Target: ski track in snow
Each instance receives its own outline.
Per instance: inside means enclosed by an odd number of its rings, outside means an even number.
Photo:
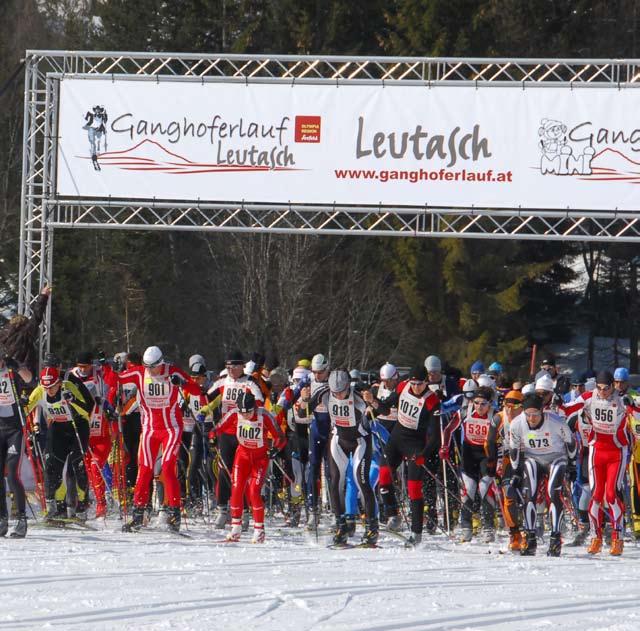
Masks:
[[[564,548],[562,558],[546,558],[543,544],[534,558],[499,553],[504,544],[453,544],[442,535],[427,537],[421,548],[406,550],[399,539],[381,533],[380,549],[327,550],[327,536],[316,539],[301,532],[267,527],[267,543],[263,545],[214,543],[222,534],[191,524],[192,540],[159,533],[125,534],[118,531],[119,522],[113,519],[99,532],[55,531],[32,524],[26,540],[0,539],[0,630],[37,629],[202,629],[355,630],[380,631],[430,629],[464,630],[483,629],[499,630],[542,629],[629,631],[640,628],[640,547],[628,541],[622,558],[611,558],[606,552],[597,558],[588,558],[585,548]]]

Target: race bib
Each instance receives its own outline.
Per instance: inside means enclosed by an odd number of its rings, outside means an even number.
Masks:
[[[465,438],[467,442],[475,446],[483,446],[488,435],[489,429],[491,422],[490,418],[483,418],[472,416],[468,416],[464,423],[465,434]]]
[[[405,427],[412,430],[417,430],[419,423],[419,418],[425,403],[425,397],[418,398],[409,392],[410,385],[407,384],[401,394],[398,405],[398,422]]]
[[[527,453],[539,454],[540,455],[551,453],[553,449],[552,441],[550,432],[544,430],[544,427],[537,430],[528,430],[525,435],[525,444]]]
[[[96,437],[102,435],[102,429],[103,417],[102,412],[100,408],[96,411],[95,407],[91,415],[89,423],[90,431],[90,436]]]
[[[251,449],[261,448],[264,446],[263,433],[263,424],[261,419],[251,420],[244,419],[242,416],[238,415],[237,431],[236,434],[239,444]]]
[[[352,397],[342,400],[336,398],[331,395],[329,397],[329,412],[331,420],[336,426],[345,428],[350,427],[355,427],[356,423],[355,408],[354,401]]]
[[[612,435],[616,433],[617,423],[617,404],[611,401],[593,398],[591,406],[591,420],[594,430],[598,433]]]
[[[152,409],[160,409],[168,407],[170,403],[171,385],[167,378],[156,380],[148,376],[145,380],[144,388],[145,392],[144,399],[148,407]]]
[[[587,423],[586,423],[583,418],[581,413],[578,422],[577,427],[580,435],[583,446],[587,446],[589,441],[589,437],[591,432],[591,426]]]
[[[0,375],[0,406],[10,406],[16,403],[15,398],[13,392],[13,388],[10,380],[8,371],[3,371]]]
[[[56,403],[46,403],[46,415],[48,420],[52,422],[68,422],[72,420],[72,414],[67,404],[61,401]]]
[[[246,391],[246,384],[233,382],[234,383],[225,384],[224,386],[222,400],[222,412],[223,416],[230,411],[237,409],[237,400],[240,393]]]

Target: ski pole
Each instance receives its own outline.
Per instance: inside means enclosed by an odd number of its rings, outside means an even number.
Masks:
[[[445,516],[446,520],[447,532],[449,533],[451,532],[450,521],[449,504],[448,491],[448,478],[446,464],[446,458],[441,460],[445,494],[444,492]],[[444,441],[444,437],[443,418],[441,414],[440,419],[440,429],[441,445],[445,448]]]
[[[40,467],[37,466],[34,460],[30,441],[32,438],[28,429],[20,400],[17,394],[13,369],[9,368],[8,370],[12,391],[18,412],[19,419],[22,427],[28,457],[31,464],[34,476],[34,481],[39,493],[42,510],[45,510],[46,506],[44,487],[44,479],[43,460],[40,458]],[[34,440],[34,446],[38,443]]]
[[[423,464],[418,465],[423,468],[426,473],[428,474],[430,478],[434,480],[437,485],[438,483],[441,487],[445,487],[444,486],[443,482],[436,477],[432,472]],[[461,506],[461,502],[459,498],[455,496],[452,492],[446,489],[447,494],[456,502]]]

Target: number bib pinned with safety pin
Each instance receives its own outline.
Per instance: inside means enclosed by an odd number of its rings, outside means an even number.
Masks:
[[[337,399],[330,394],[329,399],[329,412],[331,420],[335,425],[335,426],[344,428],[356,426],[355,406],[353,397],[349,397],[346,399]]]
[[[237,429],[236,434],[239,444],[247,448],[254,449],[258,449],[264,447],[263,430],[263,423],[262,416],[258,413],[256,420],[247,419],[238,413]]]
[[[401,394],[399,399],[398,408],[398,422],[405,427],[412,430],[417,430],[421,413],[425,403],[425,397],[417,397],[410,393],[410,384],[407,384]]]

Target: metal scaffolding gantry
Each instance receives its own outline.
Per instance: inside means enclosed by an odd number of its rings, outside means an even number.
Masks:
[[[43,284],[52,282],[53,231],[60,228],[199,231],[421,237],[450,237],[592,241],[640,241],[640,215],[628,212],[603,211],[467,208],[412,207],[234,203],[205,203],[116,199],[66,199],[58,197],[55,186],[59,84],[63,76],[98,76],[179,81],[270,82],[328,84],[371,84],[400,83],[428,88],[440,85],[509,86],[522,89],[564,86],[571,88],[608,87],[615,89],[640,87],[640,60],[492,59],[196,54],[33,50],[26,53],[19,285],[19,312],[28,313]],[[49,344],[50,311],[41,335],[41,354]]]

